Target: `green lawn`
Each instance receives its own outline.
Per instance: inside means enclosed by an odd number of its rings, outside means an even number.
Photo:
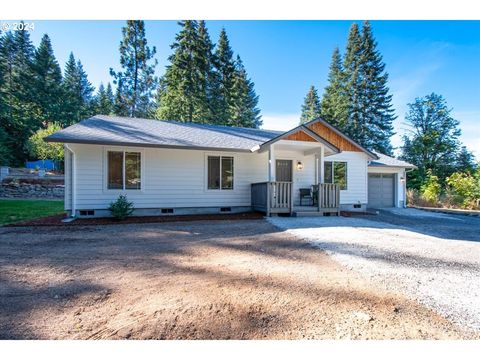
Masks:
[[[64,201],[46,200],[17,200],[13,199],[1,200],[0,201],[0,225],[4,225],[6,224],[48,216],[58,214],[64,212]]]

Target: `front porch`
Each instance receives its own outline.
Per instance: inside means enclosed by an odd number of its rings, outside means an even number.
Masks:
[[[326,183],[318,184],[318,191],[315,191],[316,187],[312,185],[311,197],[312,205],[295,205],[293,199],[293,182],[288,182],[275,181],[271,182],[253,183],[251,193],[252,197],[251,201],[253,210],[263,212],[268,216],[279,214],[288,214],[294,216],[320,216],[333,214],[338,216],[340,204],[340,191],[338,185]]]
[[[265,143],[259,148],[257,152],[269,154],[265,159],[268,172],[266,181],[251,184],[251,202],[254,210],[264,212],[269,216],[273,214],[287,214],[295,216],[309,216],[329,214],[338,214],[340,206],[340,186],[330,183],[334,179],[331,175],[327,177],[324,171],[325,157],[340,153],[340,149],[304,125],[301,125],[295,129]]]

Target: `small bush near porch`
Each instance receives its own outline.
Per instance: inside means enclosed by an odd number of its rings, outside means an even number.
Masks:
[[[2,199],[0,202],[0,225],[3,225],[36,218],[59,214],[64,212],[64,202],[56,200],[32,200]]]

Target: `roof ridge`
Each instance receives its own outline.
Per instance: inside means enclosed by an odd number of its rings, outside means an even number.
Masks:
[[[244,127],[234,126],[215,124],[205,124],[193,122],[184,122],[177,120],[169,120],[149,118],[123,116],[111,115],[97,114],[89,118],[81,121],[89,120],[95,118],[99,118],[118,119],[127,120],[129,121],[135,119],[135,120],[156,121],[160,121],[173,124],[184,125],[192,125],[202,127],[213,127],[217,128],[238,129],[252,131],[260,131],[280,133],[284,133],[286,131],[269,129]]]

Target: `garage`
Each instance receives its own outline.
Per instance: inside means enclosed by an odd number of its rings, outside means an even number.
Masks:
[[[395,207],[395,174],[381,173],[368,173],[368,206],[372,208],[378,208]]]

